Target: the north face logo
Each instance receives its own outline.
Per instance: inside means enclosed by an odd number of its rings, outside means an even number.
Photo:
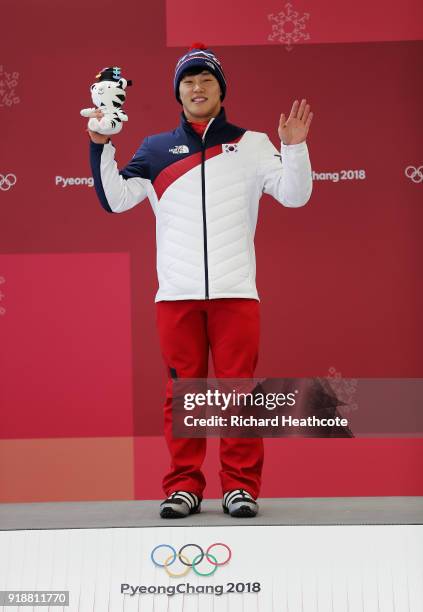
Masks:
[[[184,145],[178,145],[174,147],[169,149],[169,153],[170,152],[174,154],[184,154],[189,153],[189,149],[188,146]]]
[[[234,153],[238,152],[238,144],[236,143],[232,143],[234,144],[224,144],[222,145],[222,149],[223,153]]]

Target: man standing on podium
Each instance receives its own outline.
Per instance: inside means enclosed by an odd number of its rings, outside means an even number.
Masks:
[[[206,481],[201,469],[206,451],[206,438],[179,439],[172,436],[172,380],[179,378],[207,378],[209,349],[212,356],[216,378],[253,378],[258,356],[259,336],[259,299],[256,288],[254,238],[260,197],[264,193],[272,195],[279,203],[292,208],[304,206],[310,198],[312,190],[312,175],[306,140],[313,115],[305,99],[294,101],[288,118],[282,113],[277,127],[282,149],[277,150],[265,133],[256,132],[228,123],[223,105],[227,86],[221,63],[213,52],[197,42],[177,61],[174,80],[174,93],[182,108],[179,126],[175,130],[146,137],[129,164],[119,171],[115,159],[115,149],[109,137],[90,131],[91,163],[97,196],[105,210],[112,213],[126,212],[148,197],[156,217],[158,291],[156,295],[157,322],[162,354],[169,375],[164,410],[164,430],[172,465],[162,481],[166,499],[159,505],[162,518],[181,518],[200,511]],[[257,513],[264,453],[262,438],[220,438],[220,447],[222,498],[223,511],[235,517],[254,517]]]

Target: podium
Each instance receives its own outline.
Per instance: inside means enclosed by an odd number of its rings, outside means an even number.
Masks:
[[[260,499],[260,514],[252,519],[236,519],[222,513],[220,500],[204,500],[201,513],[184,519],[164,520],[158,516],[158,501],[79,502],[8,504],[0,505],[0,571],[1,611],[46,609],[74,612],[171,612],[175,611],[226,612],[421,612],[423,608],[423,498],[418,497]]]

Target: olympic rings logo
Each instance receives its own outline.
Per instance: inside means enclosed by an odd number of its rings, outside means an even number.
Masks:
[[[423,166],[416,167],[409,165],[405,170],[405,175],[409,178],[415,183],[421,183],[423,180]]]
[[[10,174],[4,175],[0,174],[0,190],[5,191],[9,190],[10,188],[16,184],[17,180],[16,176],[14,174],[8,173]]]
[[[167,574],[171,577],[177,578],[185,576],[192,569],[199,576],[203,577],[212,575],[216,572],[218,567],[222,566],[228,563],[232,556],[232,552],[228,545],[218,542],[210,545],[205,552],[202,547],[197,544],[186,544],[180,548],[177,553],[174,547],[168,544],[161,544],[156,546],[152,551],[150,556],[153,563],[158,567],[164,568]],[[218,561],[215,555],[210,552],[217,547],[223,547],[226,551],[226,558],[222,561]],[[156,552],[162,549],[168,549],[171,553],[161,562],[156,559]],[[185,568],[180,572],[174,572],[169,568],[177,559]],[[204,559],[212,566],[211,570],[203,572],[197,569]],[[188,556],[187,549],[191,548],[196,549],[192,560]]]

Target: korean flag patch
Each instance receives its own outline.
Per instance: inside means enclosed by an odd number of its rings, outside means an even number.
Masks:
[[[228,144],[222,144],[222,152],[225,153],[237,153],[238,151],[238,143],[230,143]]]

